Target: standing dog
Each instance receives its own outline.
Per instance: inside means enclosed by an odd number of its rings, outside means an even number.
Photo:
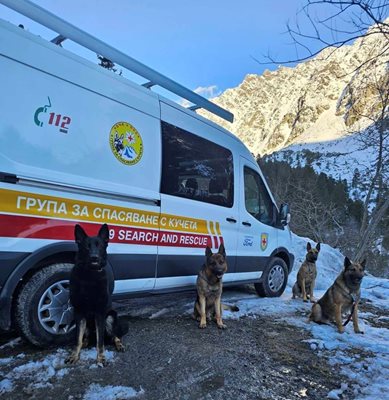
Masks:
[[[305,261],[302,264],[298,272],[297,276],[297,280],[292,289],[293,295],[293,299],[296,297],[302,297],[304,302],[307,302],[307,293],[309,293],[309,298],[311,302],[314,302],[313,291],[315,285],[315,281],[317,276],[316,262],[320,251],[320,243],[317,244],[316,248],[312,248],[310,243],[308,241],[307,246],[307,253]]]
[[[227,270],[226,255],[224,245],[221,244],[217,253],[212,253],[211,249],[207,246],[205,251],[206,261],[198,274],[197,281],[197,298],[194,307],[193,318],[200,321],[199,328],[203,329],[206,328],[207,317],[211,316],[213,310],[215,316],[216,322],[219,329],[225,329],[226,325],[223,324],[222,317],[221,294],[222,296],[222,279]]]
[[[73,364],[79,361],[80,348],[88,344],[88,332],[96,330],[97,362],[100,366],[105,364],[104,345],[104,336],[112,339],[118,351],[124,351],[124,347],[119,338],[126,333],[124,325],[119,324],[117,314],[112,308],[111,296],[114,288],[114,279],[112,274],[106,269],[107,249],[109,238],[109,230],[106,224],[102,225],[97,236],[89,237],[78,223],[75,227],[75,240],[78,245],[78,251],[75,264],[71,272],[69,285],[70,301],[74,309],[77,346],[65,362]]]
[[[360,298],[360,287],[362,279],[364,275],[366,260],[359,263],[352,262],[346,257],[344,261],[344,268],[342,272],[336,279],[332,286],[326,292],[322,298],[312,306],[312,310],[309,319],[317,323],[328,324],[332,321],[336,323],[339,333],[344,333],[344,327],[352,316],[354,331],[356,333],[364,333],[359,329],[358,322],[358,305]],[[348,319],[342,326],[342,313],[351,312]]]

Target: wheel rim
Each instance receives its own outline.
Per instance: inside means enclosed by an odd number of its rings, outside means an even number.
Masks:
[[[75,328],[73,308],[70,304],[69,295],[69,280],[62,280],[55,283],[45,290],[40,299],[38,306],[38,319],[43,328],[49,333],[59,335],[68,333]]]
[[[273,266],[269,273],[268,278],[269,288],[273,291],[271,292],[276,292],[280,290],[282,288],[284,281],[285,277],[285,273],[284,270],[281,265],[276,265],[274,266]]]

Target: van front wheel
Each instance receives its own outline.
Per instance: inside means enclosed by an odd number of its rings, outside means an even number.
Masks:
[[[257,294],[261,297],[279,297],[284,291],[287,284],[288,276],[288,268],[284,260],[277,257],[273,257],[270,261],[266,269],[263,274],[262,279],[260,282],[254,284]]]
[[[69,280],[70,274],[73,264],[65,263],[59,263],[45,267],[34,274],[26,283],[22,288],[17,299],[15,321],[19,331],[23,337],[34,345],[42,347],[56,344],[64,344],[69,342],[75,333],[75,325],[73,319],[73,310],[69,302]]]

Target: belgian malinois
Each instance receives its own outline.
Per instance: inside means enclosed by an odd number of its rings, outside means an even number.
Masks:
[[[323,297],[312,306],[312,310],[309,319],[317,323],[328,324],[332,322],[336,323],[339,333],[343,333],[345,325],[352,319],[355,333],[364,333],[359,329],[358,322],[358,305],[360,298],[360,285],[365,272],[366,259],[360,263],[352,262],[346,257],[344,261],[344,268],[342,272],[336,279],[332,286],[326,292]],[[351,313],[346,321],[343,325],[342,323],[342,313]]]
[[[225,249],[223,244],[221,244],[217,253],[212,253],[211,249],[207,246],[205,251],[206,261],[199,272],[197,279],[197,298],[194,307],[193,317],[200,322],[198,327],[202,329],[206,328],[207,319],[210,319],[212,315],[214,315],[218,328],[225,329],[226,325],[223,324],[222,317],[222,307],[221,303],[222,287],[222,279],[227,270],[226,254]]]
[[[73,364],[78,361],[81,348],[87,345],[89,332],[96,331],[97,362],[100,366],[106,363],[104,352],[104,339],[108,339],[113,342],[118,351],[124,351],[125,349],[121,342],[120,337],[127,333],[128,327],[123,321],[119,321],[117,314],[112,308],[112,301],[111,297],[114,287],[114,278],[106,268],[107,258],[107,249],[109,238],[109,230],[106,224],[102,225],[97,236],[89,237],[78,223],[75,227],[75,240],[78,245],[78,251],[75,264],[71,272],[69,283],[70,302],[73,307],[76,326],[76,337],[77,343],[75,349],[65,362]]]
[[[320,243],[316,244],[316,248],[312,248],[311,244],[308,241],[307,246],[307,252],[305,261],[302,264],[298,272],[297,276],[297,280],[292,289],[293,295],[293,299],[296,297],[302,297],[304,302],[307,302],[309,296],[310,301],[314,302],[313,292],[317,275],[316,263],[320,249]]]

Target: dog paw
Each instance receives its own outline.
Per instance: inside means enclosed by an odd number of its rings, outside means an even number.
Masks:
[[[338,328],[338,333],[343,334],[345,332],[344,328]]]
[[[226,325],[222,323],[223,324],[219,324],[217,325],[219,329],[227,329],[227,325]]]
[[[107,365],[107,363],[106,359],[104,355],[99,355],[97,356],[97,360],[96,362],[98,367],[103,367]]]
[[[78,362],[79,358],[80,358],[78,354],[72,354],[66,359],[65,360],[65,364],[74,364]]]
[[[205,329],[206,327],[206,323],[200,323],[199,326],[200,329]]]
[[[355,333],[358,334],[364,334],[364,331],[359,330],[355,330]]]
[[[302,300],[306,303],[308,302],[308,299],[306,298]]]
[[[313,303],[317,302],[316,301],[316,300],[313,296],[311,299],[310,297],[310,302]]]
[[[125,346],[121,343],[116,343],[115,346],[117,351],[120,352],[125,352],[126,350]]]

